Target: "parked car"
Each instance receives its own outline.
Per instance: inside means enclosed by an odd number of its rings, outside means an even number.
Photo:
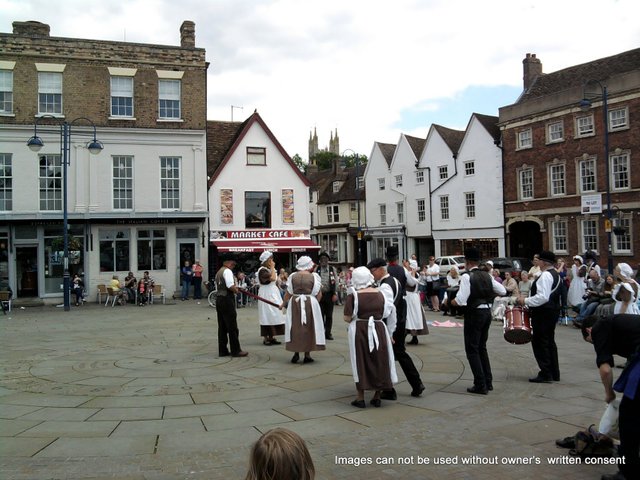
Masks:
[[[452,266],[456,266],[461,275],[465,270],[465,265],[464,256],[445,256],[436,258],[435,263],[440,266],[440,277],[446,277],[450,270]]]
[[[498,257],[490,259],[493,263],[493,268],[500,270],[500,275],[504,280],[504,272],[510,272],[514,278],[519,279],[521,271],[528,271],[533,265],[530,259],[519,257]]]

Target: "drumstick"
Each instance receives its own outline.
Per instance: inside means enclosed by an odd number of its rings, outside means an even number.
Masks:
[[[275,307],[279,308],[281,306],[269,300],[252,293],[246,290],[241,288],[237,288],[239,292],[241,292],[251,297],[268,304]]]

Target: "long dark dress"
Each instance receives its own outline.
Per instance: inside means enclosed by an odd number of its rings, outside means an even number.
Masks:
[[[315,274],[297,272],[288,277],[288,291],[292,296],[288,305],[285,338],[286,343],[285,347],[287,351],[298,352],[307,352],[321,350],[325,350],[325,338],[321,312],[316,296],[320,288],[320,278]],[[305,305],[304,324],[301,303]]]

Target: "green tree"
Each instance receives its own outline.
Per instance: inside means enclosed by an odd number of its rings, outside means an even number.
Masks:
[[[325,151],[321,151],[316,154],[313,158],[319,170],[331,169],[333,164],[339,156],[332,152]]]
[[[292,158],[292,160],[296,166],[297,166],[300,171],[306,174],[307,169],[308,165],[302,158],[299,154],[296,153]]]

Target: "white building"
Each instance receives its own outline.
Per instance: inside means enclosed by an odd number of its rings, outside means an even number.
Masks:
[[[210,226],[210,238],[212,247],[211,270],[215,269],[218,252],[228,251],[240,254],[241,267],[247,270],[255,270],[257,259],[264,250],[276,252],[276,263],[289,269],[295,266],[295,259],[298,255],[316,252],[320,247],[310,240],[309,183],[256,111],[244,123],[209,121],[207,126],[208,138],[208,154]]]
[[[419,166],[430,174],[430,193],[432,205],[432,231],[436,256],[463,254],[465,246],[472,245],[480,249],[485,258],[505,255],[503,198],[502,193],[502,158],[499,146],[500,132],[497,123],[499,118],[473,113],[465,131],[461,132],[435,125],[431,127]]]
[[[207,218],[206,175],[206,64],[205,51],[195,47],[195,25],[187,21],[180,27],[181,45],[176,47],[54,37],[49,36],[49,26],[38,22],[14,22],[14,33],[0,33],[0,73],[4,90],[0,121],[0,198],[0,280],[8,283],[17,299],[36,298],[57,301],[62,297],[63,255],[64,170],[61,135],[63,121],[72,126],[66,178],[70,245],[69,273],[82,275],[90,298],[95,298],[98,284],[107,284],[115,274],[122,280],[129,270],[140,277],[146,269],[170,296],[180,285],[179,268],[183,260],[207,259],[205,227]],[[45,146],[36,154],[25,145],[36,129]],[[89,155],[87,144],[94,134],[105,147],[98,156]],[[160,57],[162,68],[155,65]]]

